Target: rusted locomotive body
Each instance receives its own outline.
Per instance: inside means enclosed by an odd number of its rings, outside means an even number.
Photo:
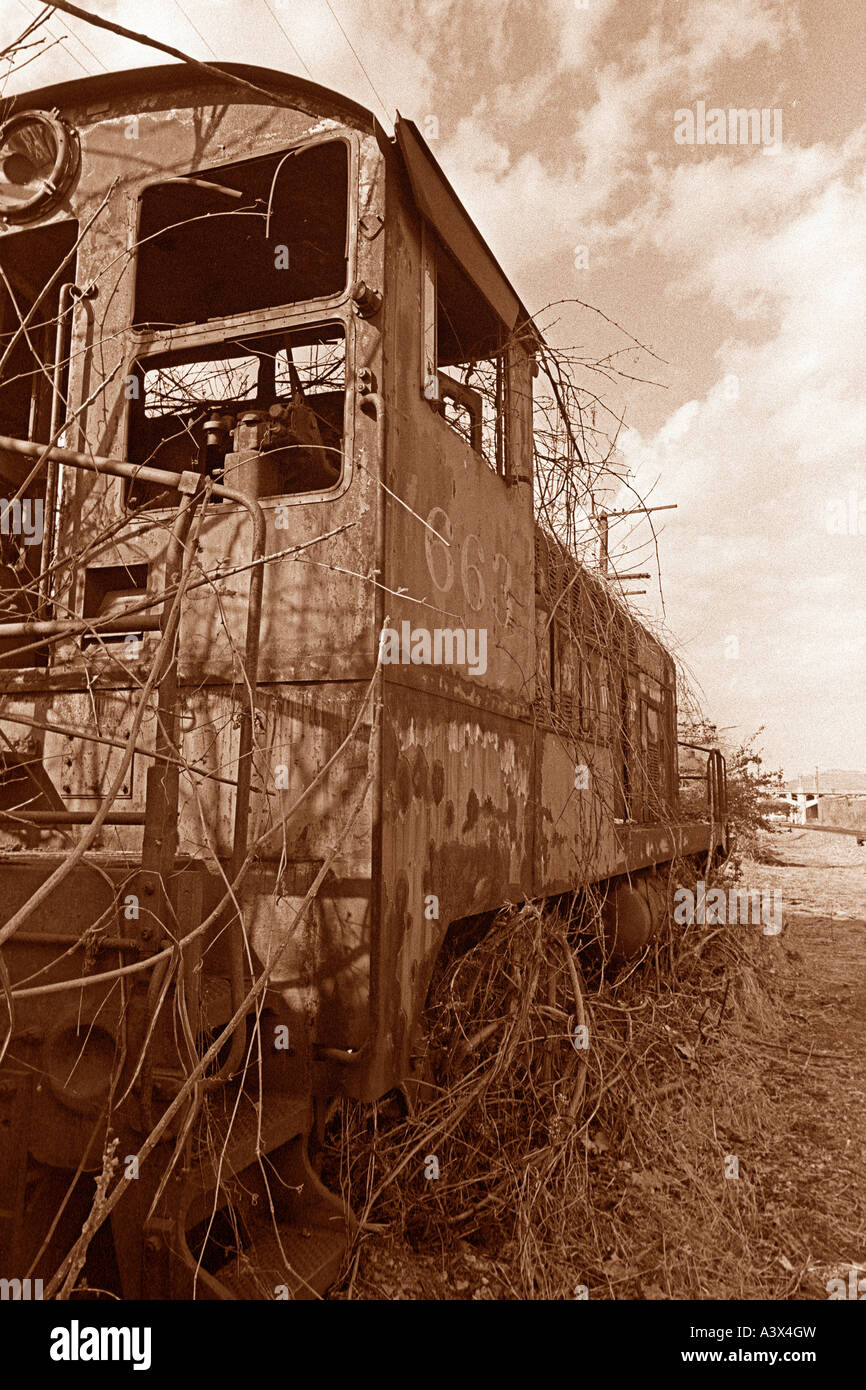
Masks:
[[[0,131],[1,465],[8,517],[43,518],[30,536],[5,526],[0,668],[2,945],[7,1033],[0,1092],[0,1271],[51,1273],[81,1227],[81,1204],[115,1139],[117,1203],[91,1246],[127,1297],[247,1297],[250,1263],[297,1296],[324,1288],[340,1262],[346,1224],[308,1163],[307,1139],[335,1095],[377,1099],[405,1078],[431,974],[450,926],[505,904],[602,884],[629,931],[644,940],[660,901],[658,870],[680,854],[724,847],[724,765],[711,754],[709,817],[679,822],[674,664],[661,645],[537,524],[533,513],[532,388],[537,332],[411,121],[390,140],[367,111],[329,91],[273,71],[224,64],[220,72],[161,67],[76,82],[16,98]],[[250,1193],[268,1220],[255,1230]]]

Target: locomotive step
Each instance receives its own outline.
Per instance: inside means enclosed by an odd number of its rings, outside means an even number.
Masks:
[[[217,1271],[214,1277],[236,1300],[256,1300],[285,1298],[307,1300],[322,1296],[338,1276],[347,1248],[347,1230],[345,1221],[335,1212],[310,1212],[308,1219],[311,1223],[320,1215],[328,1221],[328,1225],[282,1223],[263,1230],[241,1254]]]
[[[269,1094],[258,1106],[248,1097],[242,1096],[239,1101],[227,1099],[215,1118],[212,1111],[208,1115],[209,1127],[202,1130],[200,1151],[193,1156],[191,1170],[187,1179],[187,1200],[192,1203],[197,1197],[213,1192],[215,1187],[254,1163],[258,1155],[269,1153],[299,1135],[307,1135],[310,1123],[310,1101],[305,1097]]]

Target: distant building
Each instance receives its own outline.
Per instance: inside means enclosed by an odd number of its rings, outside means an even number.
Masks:
[[[794,823],[805,824],[810,821],[819,822],[819,806],[820,794],[815,792],[806,792],[801,787],[793,791],[784,791],[781,795],[781,800],[788,805],[788,819]]]
[[[866,792],[855,792],[844,794],[833,791],[805,791],[801,786],[794,790],[786,790],[781,793],[781,800],[787,805],[789,823],[805,825],[814,824],[823,828],[856,835],[859,843],[866,843]]]

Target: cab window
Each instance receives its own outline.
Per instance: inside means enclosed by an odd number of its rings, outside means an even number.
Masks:
[[[332,140],[152,184],[141,193],[133,325],[140,330],[156,330],[252,312],[276,306],[334,296],[346,289],[349,147],[344,140]]]

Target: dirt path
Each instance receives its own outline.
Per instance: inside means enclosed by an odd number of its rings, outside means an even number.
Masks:
[[[782,893],[785,928],[782,939],[787,959],[783,990],[788,1008],[773,1040],[765,1038],[767,1061],[764,1086],[775,1113],[788,1112],[787,1134],[778,1134],[778,1149],[768,1149],[765,1158],[772,1207],[781,1202],[781,1227],[792,1244],[786,1255],[800,1277],[789,1297],[828,1298],[827,1281],[837,1276],[847,1281],[851,1268],[866,1276],[866,847],[858,847],[854,838],[795,830],[768,837],[761,861],[748,864],[746,876],[749,884]]]

